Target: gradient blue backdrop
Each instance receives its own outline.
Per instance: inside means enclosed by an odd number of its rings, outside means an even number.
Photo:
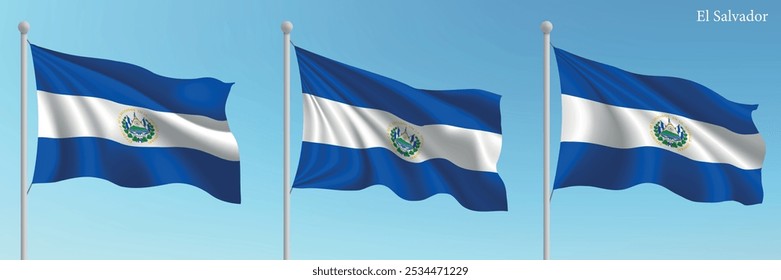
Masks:
[[[466,210],[447,194],[416,202],[404,201],[380,185],[362,191],[292,190],[292,257],[298,259],[540,259],[542,252],[542,171],[541,20],[553,21],[552,43],[565,50],[634,72],[680,77],[700,82],[733,101],[760,105],[753,117],[768,146],[763,173],[765,203],[747,207],[735,202],[692,203],[658,186],[645,184],[619,192],[583,187],[556,190],[552,203],[552,257],[558,259],[781,259],[781,193],[779,171],[779,74],[781,70],[781,4],[770,1],[597,1],[354,1],[24,1],[6,2],[0,10],[0,129],[4,136],[0,138],[0,220],[0,259],[16,259],[19,255],[19,34],[16,27],[21,19],[31,22],[30,41],[44,47],[72,54],[118,60],[143,66],[161,75],[182,78],[209,76],[236,83],[227,102],[228,119],[241,149],[243,205],[223,203],[195,187],[180,184],[142,189],[120,188],[100,179],[84,178],[34,186],[29,196],[29,257],[33,259],[281,259],[282,249],[282,115],[282,36],[280,22],[293,21],[292,41],[316,53],[426,89],[480,88],[503,95],[502,105],[504,144],[498,169],[507,186],[509,212],[480,213]],[[759,24],[695,23],[697,9],[754,10],[770,13],[768,22]],[[296,60],[292,56],[292,172],[297,167],[302,127],[300,85]],[[556,164],[560,126],[559,82],[554,59],[552,73],[552,173]],[[32,64],[29,70],[29,177],[33,172],[36,147],[37,115]]]

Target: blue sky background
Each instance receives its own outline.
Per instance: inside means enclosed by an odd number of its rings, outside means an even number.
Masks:
[[[213,77],[235,83],[227,104],[228,119],[240,147],[243,203],[239,206],[217,200],[195,187],[178,184],[142,189],[121,188],[99,179],[83,178],[34,186],[29,197],[29,257],[33,259],[282,259],[282,34],[279,26],[284,19],[295,23],[291,38],[297,45],[324,56],[426,89],[478,88],[501,94],[504,143],[498,169],[507,186],[509,212],[482,213],[463,209],[451,196],[442,194],[418,202],[403,201],[382,185],[360,191],[292,190],[292,257],[296,259],[540,259],[542,255],[542,92],[542,35],[538,25],[547,18],[555,24],[551,42],[565,50],[636,73],[682,77],[700,82],[733,101],[760,105],[753,117],[767,145],[763,179],[765,203],[748,207],[735,202],[693,203],[659,186],[646,184],[618,192],[582,186],[555,191],[552,203],[551,256],[556,259],[781,259],[781,193],[779,171],[779,74],[781,70],[781,4],[771,1],[487,1],[123,1],[47,1],[28,0],[6,2],[0,12],[0,128],[0,153],[6,157],[0,166],[0,260],[19,257],[19,34],[16,26],[21,19],[31,22],[30,42],[65,53],[134,63],[161,75],[179,78]],[[748,11],[752,9],[770,14],[767,23],[696,23],[697,9]],[[292,62],[291,177],[298,163],[302,125],[300,84],[295,56]],[[554,59],[552,63],[552,175],[555,171],[560,130],[559,81]],[[34,169],[37,129],[35,86],[32,63],[29,67],[29,179]]]

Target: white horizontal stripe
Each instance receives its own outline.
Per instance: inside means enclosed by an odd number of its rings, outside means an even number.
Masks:
[[[48,138],[96,137],[109,139],[124,145],[138,147],[179,147],[196,149],[227,160],[239,161],[238,146],[236,141],[229,129],[227,121],[218,121],[204,116],[155,111],[126,105],[100,98],[92,97],[55,94],[43,91],[38,91],[38,114],[39,120],[38,137]],[[137,109],[143,112],[155,125],[157,137],[152,143],[136,143],[129,140],[125,137],[119,119],[120,113],[128,109]]]
[[[411,124],[407,124],[418,132],[423,142],[417,156],[411,158],[402,156],[397,154],[390,141],[389,130],[392,123],[404,120],[386,111],[357,107],[304,93],[303,101],[304,109],[304,141],[334,145],[358,149],[381,147],[391,150],[401,158],[416,163],[436,158],[445,159],[462,168],[479,171],[496,172],[496,166],[501,149],[503,135],[484,131],[461,128],[448,125],[430,125],[418,126]]]
[[[627,108],[609,105],[573,96],[562,94],[562,127],[561,142],[587,142],[617,148],[631,148],[647,146],[660,148],[675,152],[693,160],[712,163],[726,163],[742,169],[750,170],[762,168],[765,152],[765,143],[759,134],[738,134],[720,126],[662,112]],[[682,150],[675,149],[658,143],[652,132],[652,126],[656,118],[667,115],[680,121],[690,136],[688,145]]]

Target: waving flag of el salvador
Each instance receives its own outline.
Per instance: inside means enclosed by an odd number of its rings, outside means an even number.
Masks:
[[[293,187],[298,188],[317,188],[341,190],[359,190],[374,185],[385,185],[400,197],[407,200],[422,200],[439,193],[452,195],[460,204],[469,209],[479,211],[507,211],[506,190],[496,168],[502,143],[499,95],[480,90],[451,90],[439,91],[415,89],[397,81],[326,58],[296,47],[303,92],[304,129],[301,155]]]
[[[554,189],[583,185],[615,190],[623,189],[642,183],[656,183],[689,200],[700,202],[715,202],[733,200],[746,205],[762,203],[763,197],[761,171],[765,153],[765,144],[752,120],[751,113],[758,105],[746,105],[733,102],[700,84],[680,78],[639,75],[577,56],[554,47],[558,65],[562,94],[562,130],[559,157]]]
[[[174,183],[190,184],[202,189],[214,197],[227,202],[240,203],[239,157],[237,143],[228,126],[225,109],[228,94],[232,85],[212,78],[188,79],[176,79],[159,76],[141,67],[121,62],[70,55],[31,45],[37,85],[39,130],[38,147],[33,183],[49,183],[77,177],[101,178],[125,187],[146,187]]]

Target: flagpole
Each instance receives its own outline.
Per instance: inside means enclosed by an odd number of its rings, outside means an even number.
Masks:
[[[27,260],[27,198],[26,185],[27,163],[27,157],[26,153],[27,149],[27,36],[30,26],[28,22],[23,21],[18,24],[18,29],[21,35],[21,90],[20,94],[21,102],[20,115],[21,121],[20,144],[20,211],[21,215],[20,232],[20,260]]]
[[[289,109],[290,105],[290,34],[294,25],[289,21],[284,21],[281,26],[283,34],[284,45],[283,56],[284,72],[283,76],[284,108],[284,127],[283,170],[283,241],[283,259],[288,260],[290,256],[289,254],[290,232],[289,222],[290,216],[290,172],[289,168],[290,162],[289,147],[290,135],[289,131],[290,117]]]
[[[547,261],[550,257],[550,172],[549,168],[550,164],[550,149],[549,145],[550,139],[550,33],[554,27],[550,21],[544,21],[541,25],[541,29],[543,33],[543,96],[544,94],[543,106],[544,115],[543,128],[543,190],[543,259]]]

